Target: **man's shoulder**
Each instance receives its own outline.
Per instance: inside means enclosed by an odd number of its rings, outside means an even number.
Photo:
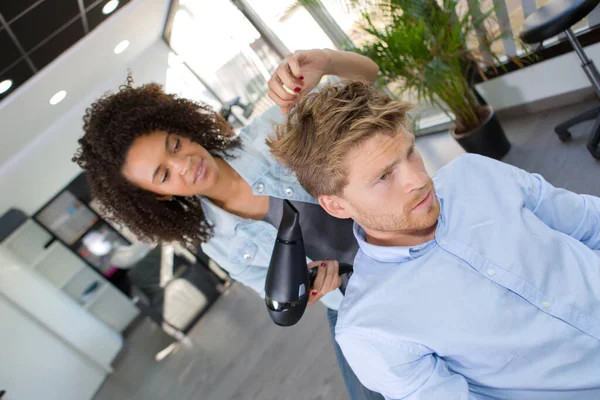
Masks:
[[[486,168],[491,168],[499,162],[493,159],[483,156],[469,153],[465,153],[451,161],[439,170],[436,175],[460,172],[464,171],[467,172],[476,172],[473,167]]]
[[[496,184],[501,180],[509,179],[512,177],[515,167],[494,159],[475,154],[465,154],[460,156],[443,167],[433,176],[436,188],[445,186],[447,183],[449,188],[454,189],[463,185],[467,186]]]

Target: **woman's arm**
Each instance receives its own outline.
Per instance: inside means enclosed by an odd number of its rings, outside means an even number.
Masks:
[[[270,78],[268,95],[281,109],[282,114],[287,113],[298,96],[315,88],[325,75],[334,75],[341,78],[366,80],[371,83],[376,80],[379,70],[378,66],[367,57],[351,52],[322,49],[296,51],[284,59]]]
[[[356,53],[345,51],[338,51],[326,49],[324,51],[329,54],[330,59],[330,63],[328,68],[324,75],[333,75],[347,79],[363,79],[373,83],[377,78],[379,71],[377,64],[367,57]]]

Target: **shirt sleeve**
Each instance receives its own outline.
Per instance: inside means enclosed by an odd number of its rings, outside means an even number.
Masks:
[[[516,184],[523,197],[524,207],[530,210],[542,221],[551,228],[568,235],[583,243],[592,250],[600,250],[600,198],[594,196],[577,194],[564,189],[555,187],[538,174],[530,173],[511,165],[485,157],[470,154],[460,157],[473,167],[486,171],[492,170],[491,179],[496,179],[501,182],[507,178]]]
[[[513,167],[513,174],[523,189],[526,197],[526,207],[532,211],[536,216],[551,228],[564,233],[578,240],[593,250],[600,250],[600,198],[594,196],[577,194],[567,190],[555,187],[538,174],[531,174],[523,170]]]
[[[430,352],[425,347],[415,343],[399,343],[373,337],[369,335],[360,335],[344,333],[337,333],[336,338],[347,361],[363,385],[373,391],[381,393],[388,400],[477,400],[481,398],[469,390],[469,385],[464,377],[450,371],[443,359]]]

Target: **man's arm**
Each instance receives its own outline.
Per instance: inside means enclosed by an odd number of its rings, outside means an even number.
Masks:
[[[521,169],[502,164],[510,169],[513,176],[522,188],[525,195],[525,207],[532,211],[536,216],[551,228],[566,234],[578,240],[593,250],[600,250],[600,198],[589,195],[580,195],[564,189],[555,187],[538,174],[531,174]]]
[[[471,154],[460,157],[463,161],[468,163],[470,168],[493,172],[490,179],[506,182],[506,176],[516,183],[524,199],[524,207],[530,210],[542,221],[551,228],[573,237],[593,250],[600,250],[600,198],[589,195],[580,195],[564,189],[554,187],[538,174],[531,174],[521,169],[505,163],[481,156]]]
[[[398,343],[388,340],[380,340],[370,335],[359,335],[342,333],[335,336],[349,364],[364,386],[383,395],[388,400],[475,400],[479,399],[476,395],[470,392],[466,379],[462,376],[451,372],[448,368],[445,361],[428,351],[423,346],[413,343]]]

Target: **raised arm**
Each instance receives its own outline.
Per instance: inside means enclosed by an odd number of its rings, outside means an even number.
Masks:
[[[325,75],[332,75],[347,79],[359,79],[374,83],[379,72],[378,66],[369,58],[355,53],[325,49],[308,50],[298,51],[286,57],[273,74],[269,82],[269,90],[268,95],[281,109],[282,114],[287,113],[297,96],[314,89]]]

